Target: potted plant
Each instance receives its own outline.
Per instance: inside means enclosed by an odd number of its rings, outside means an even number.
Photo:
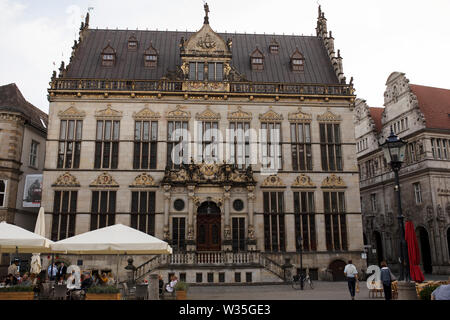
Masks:
[[[89,288],[86,293],[86,300],[121,300],[120,289],[114,286],[96,286]]]
[[[186,300],[186,295],[188,288],[188,284],[184,282],[180,281],[178,281],[175,286],[176,299],[179,300]]]
[[[0,300],[34,300],[34,296],[33,287],[31,286],[23,286],[17,285],[15,286],[0,288]]]
[[[421,300],[431,300],[431,294],[434,290],[440,286],[439,284],[429,284],[422,288],[419,292],[419,296]]]

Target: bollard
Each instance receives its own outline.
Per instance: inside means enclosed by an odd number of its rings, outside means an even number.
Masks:
[[[159,279],[158,274],[152,274],[149,276],[148,295],[149,300],[159,300]]]
[[[398,281],[398,300],[417,300],[417,294],[416,289],[415,282],[409,281]]]

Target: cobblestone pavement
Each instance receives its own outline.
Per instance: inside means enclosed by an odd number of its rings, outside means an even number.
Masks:
[[[293,289],[290,284],[270,285],[258,285],[222,286],[194,286],[190,287],[187,296],[188,300],[351,300],[348,288],[347,282],[337,282],[315,281],[313,290],[307,287],[302,291]],[[356,294],[355,300],[383,300],[383,297],[373,298],[369,298],[369,291],[365,281],[360,281],[360,292]],[[449,276],[426,275],[426,280],[447,280]]]

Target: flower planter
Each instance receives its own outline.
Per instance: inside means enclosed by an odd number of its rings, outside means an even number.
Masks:
[[[121,294],[119,293],[87,293],[86,295],[86,299],[84,300],[121,300]]]
[[[0,292],[0,300],[34,300],[34,292],[30,291],[32,292]]]
[[[186,300],[186,291],[182,290],[177,290],[176,293],[176,300]]]

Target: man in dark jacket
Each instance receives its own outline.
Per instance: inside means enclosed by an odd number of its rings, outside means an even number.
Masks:
[[[65,262],[61,262],[56,275],[57,281],[64,280],[65,276],[67,272],[67,268],[64,263]]]

